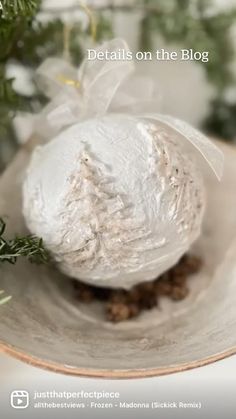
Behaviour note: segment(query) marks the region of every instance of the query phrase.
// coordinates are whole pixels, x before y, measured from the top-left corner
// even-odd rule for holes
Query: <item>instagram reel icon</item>
[[[10,398],[10,402],[11,406],[15,409],[26,409],[29,405],[29,394],[27,391],[21,390],[15,390],[17,391],[12,391]]]

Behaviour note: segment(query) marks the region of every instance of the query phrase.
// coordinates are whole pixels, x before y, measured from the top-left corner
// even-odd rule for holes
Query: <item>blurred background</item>
[[[164,48],[171,51],[185,48],[197,51],[209,51],[209,63],[191,61],[166,61],[138,62],[138,71],[150,74],[155,78],[160,98],[158,111],[177,116],[204,130],[214,136],[227,141],[235,141],[236,134],[236,0],[90,0],[85,3],[75,0],[16,0],[0,2],[0,172],[4,169],[22,142],[30,135],[30,127],[21,120],[22,112],[38,112],[45,103],[45,98],[38,92],[34,82],[34,71],[47,56],[63,56],[70,59],[75,65],[79,65],[87,48],[115,36],[121,36],[125,38],[133,51],[141,50],[148,51]],[[91,19],[96,21],[97,31],[95,43],[91,36]]]

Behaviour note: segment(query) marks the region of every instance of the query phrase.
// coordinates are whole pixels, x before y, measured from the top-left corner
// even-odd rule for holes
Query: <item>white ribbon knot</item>
[[[38,86],[51,101],[34,120],[34,131],[47,141],[69,126],[84,120],[102,116],[112,112],[130,114],[140,117],[158,121],[167,125],[180,134],[182,139],[186,140],[200,152],[218,178],[221,178],[223,171],[223,153],[208,138],[184,122],[170,116],[157,113],[158,103],[158,97],[153,80],[146,77],[140,77],[136,75],[134,61],[126,60],[118,60],[110,61],[85,59],[77,70],[67,62],[58,58],[47,58],[35,73]],[[97,48],[97,52],[115,52],[124,51],[124,56],[128,55],[129,49],[125,41],[121,39],[114,39]]]

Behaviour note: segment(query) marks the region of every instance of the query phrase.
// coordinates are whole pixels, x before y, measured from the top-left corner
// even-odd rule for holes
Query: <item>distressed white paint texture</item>
[[[173,265],[184,254],[199,235],[205,204],[203,182],[194,160],[194,156],[190,154],[180,134],[163,123],[130,116],[115,114],[75,124],[47,144],[36,149],[31,160],[24,185],[24,213],[26,222],[31,232],[41,237],[57,262],[60,269],[68,275],[96,285],[129,288],[139,282],[154,279]]]

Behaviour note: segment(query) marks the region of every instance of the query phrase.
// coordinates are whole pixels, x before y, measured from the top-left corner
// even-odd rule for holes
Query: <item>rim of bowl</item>
[[[192,362],[179,364],[175,366],[155,368],[136,370],[138,369],[133,369],[117,370],[81,368],[64,365],[51,361],[47,361],[22,351],[3,342],[0,342],[0,352],[4,353],[14,358],[32,366],[40,368],[49,371],[66,375],[95,378],[114,379],[121,379],[144,378],[167,375],[185,371],[208,365],[236,354],[236,346],[226,351]]]

